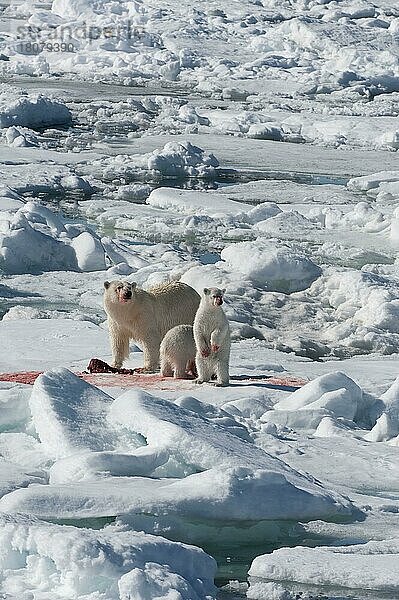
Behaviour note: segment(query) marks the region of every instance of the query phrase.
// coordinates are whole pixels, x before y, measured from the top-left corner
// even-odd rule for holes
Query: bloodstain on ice
[[[163,377],[159,374],[143,374],[140,369],[117,369],[98,359],[92,359],[88,366],[87,371],[74,373],[79,377],[90,384],[101,387],[118,387],[122,388],[134,386],[143,388],[172,389],[190,389],[193,385],[192,381],[185,379],[177,380],[173,378]],[[274,388],[279,387],[292,390],[300,387],[305,384],[305,380],[288,376],[284,377],[241,375],[232,375],[232,385],[256,385],[269,386]],[[10,373],[0,373],[0,381],[12,382],[32,385],[43,372],[39,371],[22,371]]]

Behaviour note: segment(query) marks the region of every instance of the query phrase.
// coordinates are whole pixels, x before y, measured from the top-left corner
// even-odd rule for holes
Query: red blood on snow
[[[95,358],[90,360],[87,371],[74,373],[79,377],[90,384],[102,387],[130,387],[153,388],[172,390],[174,385],[180,389],[186,384],[186,386],[192,387],[192,382],[188,379],[181,379],[177,380],[169,377],[163,377],[159,374],[145,374],[142,369],[134,369],[116,368],[109,365],[100,359]],[[234,375],[230,377],[232,385],[258,385],[267,386],[293,390],[304,385],[307,381],[289,376],[285,377],[275,377],[259,375]],[[0,381],[12,382],[32,385],[35,381],[42,373],[41,371],[23,371],[25,372],[4,373],[0,373]]]

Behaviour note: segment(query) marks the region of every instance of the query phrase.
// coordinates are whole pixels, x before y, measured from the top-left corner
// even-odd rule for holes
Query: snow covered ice
[[[359,588],[359,573],[362,573],[362,588],[370,592],[397,594],[398,585],[395,573],[398,557],[398,541],[393,539],[388,544],[383,542],[372,542],[354,546],[338,547],[328,547],[321,549],[313,549],[302,547],[293,550],[283,549],[276,551],[271,555],[260,557],[254,560],[249,573],[251,578],[286,582],[292,580],[300,584],[305,584],[304,588],[317,590],[317,586],[321,585],[329,591],[326,593],[350,593],[351,588]],[[270,598],[271,589],[268,585],[258,581],[252,585],[248,594],[248,598]],[[287,599],[295,596],[287,595]]]
[[[9,597],[21,597],[25,596],[45,598],[63,597],[88,599],[92,598],[127,599],[134,597],[151,598],[162,598],[173,597],[189,600],[211,597],[214,590],[212,575],[215,569],[215,562],[198,548],[177,544],[161,538],[110,526],[100,532],[89,528],[81,529],[71,526],[50,524],[26,515],[9,515],[1,513],[1,546],[0,563],[3,574],[2,590]]]
[[[247,0],[237,3],[164,0],[54,0],[50,3],[10,0],[0,11],[0,596],[8,599],[159,600],[291,600],[300,598],[394,600],[398,597],[399,511],[399,166],[399,11],[393,2],[301,0]],[[200,292],[206,287],[226,288],[225,311],[232,331],[231,384],[224,389],[152,376],[82,375],[92,357],[112,361],[102,297],[104,280],[127,279],[145,287],[180,279]],[[132,343],[127,368],[143,366],[141,347]]]

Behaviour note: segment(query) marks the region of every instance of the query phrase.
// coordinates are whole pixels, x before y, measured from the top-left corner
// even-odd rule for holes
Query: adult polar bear
[[[159,367],[159,352],[162,339],[169,330],[177,325],[184,324],[192,325],[200,302],[200,296],[192,287],[181,282],[173,281],[155,286],[147,291],[138,287],[135,282],[111,281],[104,282],[104,307],[108,317],[108,322],[113,361],[113,366],[117,368],[122,367],[123,362],[129,355],[129,340],[132,339],[141,345],[144,353],[144,372],[155,372]]]

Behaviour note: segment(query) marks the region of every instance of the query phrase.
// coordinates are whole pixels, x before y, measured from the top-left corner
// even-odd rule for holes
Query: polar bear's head
[[[125,304],[131,301],[133,297],[133,293],[137,285],[136,282],[118,281],[104,281],[104,294],[108,301],[112,302]]]
[[[209,305],[217,307],[222,305],[224,296],[226,290],[218,288],[204,288],[203,293],[203,300]]]

